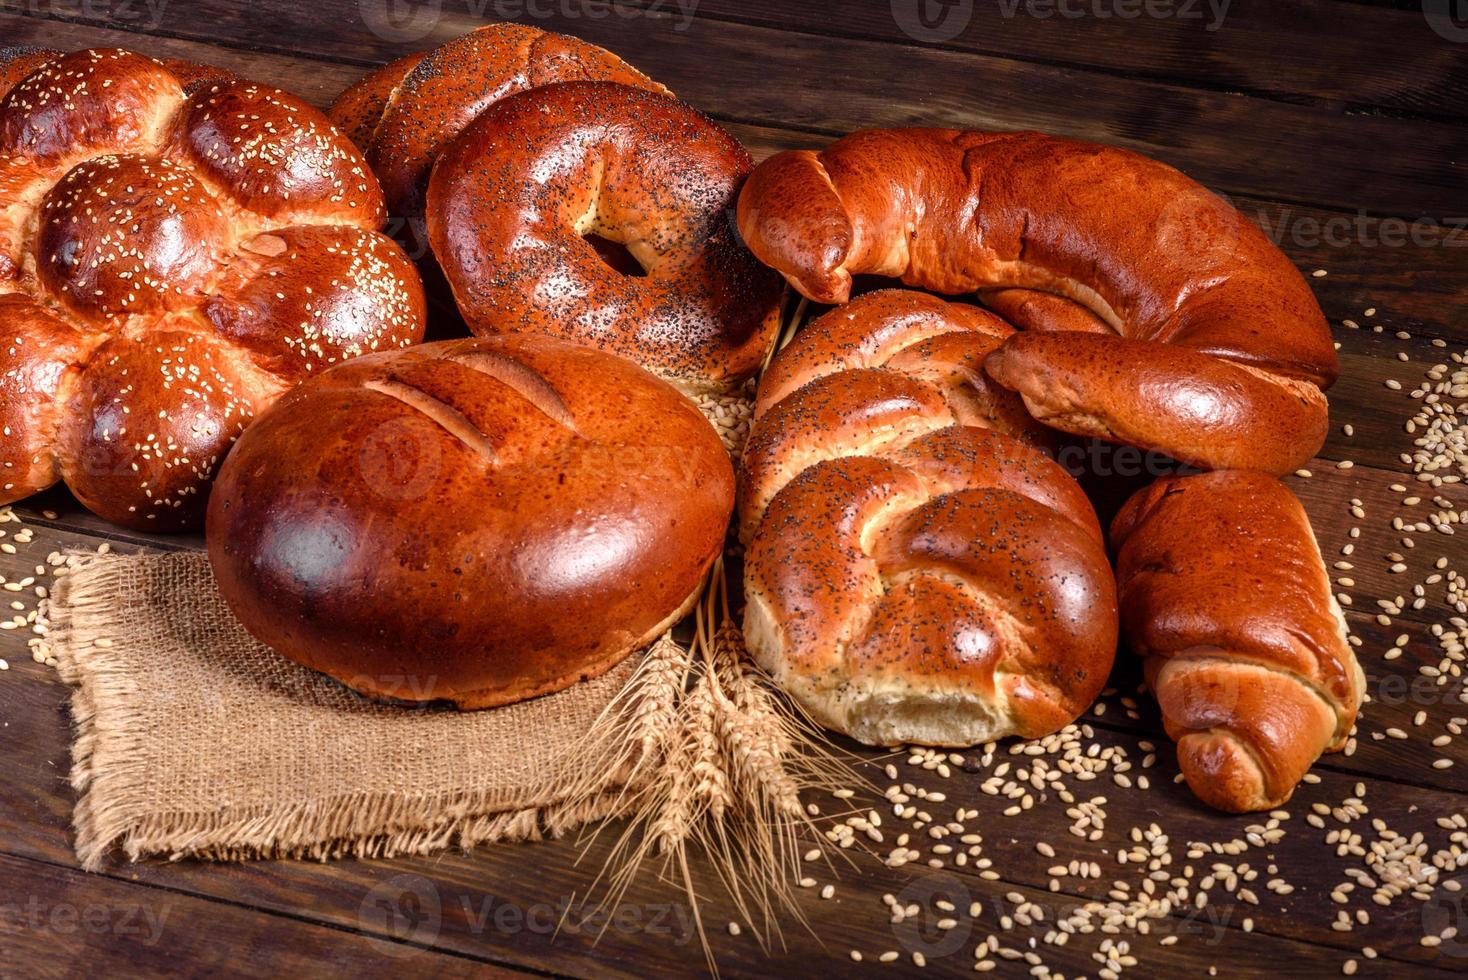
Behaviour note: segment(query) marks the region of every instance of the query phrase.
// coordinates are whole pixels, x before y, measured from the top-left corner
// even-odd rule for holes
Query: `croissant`
[[[737,223],[751,249],[812,301],[843,304],[858,273],[897,277],[907,284],[948,295],[980,292],[1022,329],[984,362],[990,377],[1020,394],[1033,417],[1062,431],[1140,446],[1206,469],[1253,468],[1281,475],[1303,464],[1322,446],[1328,426],[1325,390],[1338,376],[1338,359],[1322,314],[1300,272],[1256,227],[1219,197],[1166,164],[1119,149],[1041,134],[905,129],[855,132],[823,150],[778,153],[756,168],[740,195]]]
[[[1260,472],[1226,471],[1160,480],[1130,498],[1111,525],[1122,627],[1131,647],[1144,657],[1145,677],[1160,706],[1166,731],[1177,743],[1179,765],[1192,791],[1207,804],[1230,813],[1272,809],[1288,800],[1299,780],[1323,752],[1340,750],[1354,725],[1366,686],[1306,514],[1296,497],[1275,478]]]

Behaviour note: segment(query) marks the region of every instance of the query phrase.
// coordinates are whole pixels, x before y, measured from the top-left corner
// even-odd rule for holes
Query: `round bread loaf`
[[[781,281],[740,243],[731,219],[735,198],[752,161],[737,140],[699,112],[673,98],[611,82],[572,82],[541,86],[501,100],[482,113],[440,157],[433,171],[428,194],[428,235],[465,320],[477,335],[531,329],[617,352],[690,393],[726,391],[759,370],[777,332]],[[590,236],[625,246],[633,268],[620,270],[602,259]]]
[[[60,54],[10,49],[0,71],[0,196],[0,303],[6,322],[0,365],[0,505],[64,481],[82,503],[109,521],[152,531],[186,530],[202,523],[204,498],[218,462],[248,421],[287,388],[330,365],[365,352],[408,345],[422,338],[425,306],[418,274],[400,248],[376,230],[384,215],[380,190],[355,148],[312,107],[278,90],[227,77],[227,73],[112,49]]]
[[[208,550],[222,595],[248,631],[280,653],[370,695],[411,701],[446,700],[465,708],[493,707],[558,690],[603,672],[668,628],[691,608],[707,569],[721,549],[733,504],[733,468],[713,428],[682,394],[623,359],[540,335],[519,334],[479,340],[448,341],[357,359],[298,387],[250,427],[222,467],[208,514]]]

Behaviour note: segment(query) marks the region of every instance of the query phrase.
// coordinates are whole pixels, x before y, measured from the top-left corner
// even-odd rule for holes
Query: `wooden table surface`
[[[696,880],[721,971],[734,975],[914,972],[969,973],[990,934],[1004,950],[986,957],[1000,975],[1187,975],[1458,974],[1468,971],[1468,756],[1458,643],[1447,586],[1468,567],[1467,495],[1449,464],[1440,487],[1415,477],[1408,421],[1430,401],[1414,392],[1437,363],[1447,365],[1437,412],[1468,401],[1449,387],[1468,346],[1468,25],[1451,18],[1452,3],[1219,0],[695,0],[604,3],[573,0],[88,0],[0,1],[0,39],[58,47],[115,46],[215,63],[298,93],[321,107],[368,69],[500,17],[574,34],[612,49],[727,126],[760,158],[779,148],[815,146],[855,128],[914,124],[1042,130],[1117,144],[1162,158],[1227,196],[1280,244],[1311,280],[1340,345],[1344,376],[1331,392],[1332,433],[1310,475],[1288,481],[1306,503],[1327,559],[1355,566],[1338,571],[1371,694],[1352,753],[1323,760],[1281,816],[1228,817],[1202,809],[1181,785],[1153,706],[1128,700],[1136,672],[1125,669],[1072,747],[1099,772],[1020,784],[1015,775],[1041,758],[1012,743],[937,765],[866,753],[875,785],[901,784],[934,822],[915,829],[879,796],[851,803],[880,810],[885,841],[852,848],[850,864],[812,865],[817,885],[799,892],[807,927],[789,917],[776,950],[725,929],[733,909],[708,873]],[[545,842],[408,860],[221,864],[112,861],[99,875],[80,872],[71,849],[68,688],[28,654],[25,627],[0,631],[0,881],[0,975],[323,973],[656,975],[706,970],[680,889],[648,876],[626,895],[604,934],[569,907],[587,893],[607,843]],[[198,538],[155,539],[106,526],[58,491],[14,507],[0,571],[14,585],[63,547],[195,548]],[[1173,877],[1188,884],[1188,899],[1153,919],[1076,933],[1060,944],[1053,925],[1090,901],[1119,905]],[[1105,809],[1104,826],[1073,829],[1066,796]],[[956,812],[979,845],[931,835]],[[918,858],[898,868],[885,859],[904,830]],[[22,619],[35,602],[29,588],[0,594]],[[884,893],[916,913],[895,924]],[[1004,813],[1033,788],[1034,809]],[[440,308],[438,332],[461,328]],[[1380,888],[1410,878],[1403,895]]]

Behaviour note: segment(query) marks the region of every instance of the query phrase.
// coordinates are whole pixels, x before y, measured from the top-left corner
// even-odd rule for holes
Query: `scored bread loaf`
[[[734,470],[716,433],[696,408],[676,390],[623,359],[534,334],[442,342],[355,359],[297,388],[247,429],[223,466],[208,512],[209,555],[222,596],[247,630],[278,652],[371,696],[410,701],[446,700],[465,708],[492,707],[548,693],[603,672],[683,618],[723,543],[733,505]]]
[[[1223,471],[1157,481],[1128,500],[1111,526],[1124,635],[1144,659],[1147,682],[1159,702],[1167,732],[1177,742],[1179,765],[1193,793],[1213,807],[1232,812],[1273,809],[1288,800],[1299,780],[1323,752],[1341,749],[1354,726],[1366,682],[1348,641],[1346,626],[1305,511],[1291,492],[1269,474],[1245,471]]]

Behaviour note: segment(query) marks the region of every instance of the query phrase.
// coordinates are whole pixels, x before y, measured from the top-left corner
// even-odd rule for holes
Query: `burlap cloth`
[[[627,801],[627,779],[638,761],[636,745],[587,737],[607,711],[637,711],[628,686],[643,655],[635,654],[603,676],[561,692],[503,708],[473,712],[374,703],[260,645],[235,621],[218,592],[204,553],[90,556],[57,580],[46,609],[48,645],[73,694],[76,852],[84,868],[95,869],[115,844],[134,859],[147,855],[231,859],[424,853],[448,847],[556,835],[617,812]],[[748,396],[700,405],[734,452],[748,427]]]
[[[422,853],[450,846],[552,835],[615,812],[624,787],[619,745],[586,743],[585,736],[635,671],[638,655],[605,674],[556,694],[488,712],[376,704],[262,646],[237,624],[217,591],[205,554],[179,553],[92,558],[58,580],[49,610],[49,639],[63,676],[73,685],[76,850],[83,867],[95,869],[115,842],[133,859],[150,854],[231,859]]]

